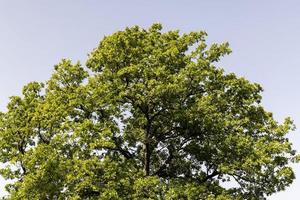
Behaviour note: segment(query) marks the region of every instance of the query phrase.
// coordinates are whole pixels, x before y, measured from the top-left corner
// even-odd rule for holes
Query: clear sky
[[[298,129],[289,136],[295,147],[300,153],[300,92],[298,88],[300,84],[300,1],[258,0],[209,0],[205,1],[197,0],[187,0],[183,1],[175,0],[118,0],[97,1],[93,0],[28,0],[24,1],[8,0],[0,0],[0,109],[4,110],[10,96],[20,94],[23,85],[33,80],[42,81],[50,77],[54,65],[62,58],[69,58],[75,61],[79,60],[84,63],[87,55],[98,43],[103,36],[110,34],[127,26],[136,25],[147,27],[156,22],[161,22],[166,30],[173,29],[179,29],[183,32],[202,30],[208,31],[208,42],[215,42],[229,41],[233,50],[233,54],[223,59],[222,66],[229,72],[234,72],[254,82],[260,83],[265,90],[263,94],[263,103],[266,108],[274,113],[275,118],[280,122],[286,116],[292,116]],[[299,199],[300,193],[300,164],[294,167],[298,179],[290,188],[269,198],[273,200],[289,199],[290,200]],[[0,180],[0,194],[3,195],[4,180]]]

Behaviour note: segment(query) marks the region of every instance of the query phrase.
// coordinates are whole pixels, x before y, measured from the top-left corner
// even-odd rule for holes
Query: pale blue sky
[[[218,1],[184,0],[186,1],[166,0],[162,1],[156,0],[118,0],[101,1],[91,0],[28,0],[24,1],[8,0],[0,0],[0,109],[4,111],[9,96],[19,94],[23,85],[30,81],[36,80],[41,81],[46,80],[51,74],[54,65],[62,58],[70,58],[74,61],[80,60],[84,63],[87,53],[93,49],[104,35],[110,34],[127,26],[136,25],[147,27],[154,22],[161,22],[167,30],[172,29],[179,29],[183,32],[202,30],[208,31],[208,42],[218,42],[229,41],[233,50],[233,54],[223,59],[222,64],[227,71],[231,71],[252,81],[260,83],[265,90],[263,94],[263,103],[267,109],[273,112],[276,119],[280,121],[286,116],[291,116],[299,128],[290,134],[290,138],[300,153],[300,118],[300,93],[298,89],[300,85],[300,2],[288,0],[282,1],[236,0]],[[299,198],[300,192],[300,169],[299,165],[294,167],[298,178],[290,188],[269,198],[273,200],[287,199],[292,200]],[[0,182],[0,194],[3,194],[4,181]]]

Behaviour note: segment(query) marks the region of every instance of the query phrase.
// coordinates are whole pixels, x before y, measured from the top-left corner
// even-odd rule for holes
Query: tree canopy
[[[231,52],[228,43],[206,45],[206,33],[201,31],[181,34],[177,30],[164,32],[160,24],[153,24],[148,30],[135,26],[105,37],[89,55],[85,66],[65,59],[55,66],[55,70],[50,79],[44,83],[32,82],[25,86],[21,95],[11,97],[6,111],[0,114],[0,150],[1,174],[4,178],[14,180],[5,186],[9,194],[5,199],[101,199],[105,200],[130,199],[190,199],[261,199],[285,188],[291,184],[295,176],[290,164],[296,161],[297,155],[286,135],[294,128],[291,118],[286,118],[283,123],[279,123],[273,118],[272,113],[265,110],[261,104],[262,87],[232,73],[227,73],[216,65],[221,58]]]

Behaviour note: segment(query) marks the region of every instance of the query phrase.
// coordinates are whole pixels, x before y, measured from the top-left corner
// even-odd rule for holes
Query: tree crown
[[[232,73],[225,73],[223,69],[215,66],[221,57],[231,52],[227,43],[207,45],[205,39],[206,33],[201,31],[182,34],[177,31],[163,32],[161,24],[153,24],[148,30],[135,26],[105,37],[89,55],[85,66],[65,59],[55,66],[55,71],[49,80],[44,83],[32,82],[25,86],[22,95],[11,97],[7,112],[1,113],[0,124],[0,161],[4,163],[0,172],[2,176],[16,181],[6,186],[9,193],[8,199],[248,199],[260,199],[279,191],[290,185],[295,177],[292,168],[288,165],[296,160],[297,155],[286,135],[294,126],[290,117],[280,124],[261,105],[261,97],[262,87]],[[231,182],[232,188],[225,182]]]

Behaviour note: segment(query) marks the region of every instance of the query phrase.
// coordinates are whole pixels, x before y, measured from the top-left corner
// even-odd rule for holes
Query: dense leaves
[[[227,43],[207,45],[205,41],[206,32],[193,32],[181,35],[178,31],[161,32],[161,24],[154,24],[147,30],[135,26],[105,37],[89,56],[85,67],[78,63],[72,64],[70,60],[63,60],[57,65],[51,78],[45,83],[32,82],[25,86],[22,95],[11,97],[6,111],[0,115],[0,161],[4,163],[1,170],[1,176],[14,181],[6,186],[9,193],[7,199],[187,199],[261,199],[278,191],[284,190],[294,180],[294,174],[289,165],[297,157],[286,135],[293,127],[292,121],[288,118],[281,124],[274,120],[271,113],[264,110],[260,103],[262,87],[232,73],[226,73],[215,65],[221,57],[231,52]]]

